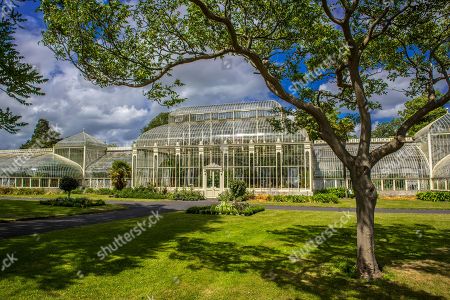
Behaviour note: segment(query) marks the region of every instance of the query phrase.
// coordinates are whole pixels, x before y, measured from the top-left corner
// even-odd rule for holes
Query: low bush
[[[314,196],[298,195],[273,195],[268,197],[268,201],[273,202],[280,202],[303,203],[337,203],[339,202],[339,198],[334,194],[318,193],[320,194],[315,194]]]
[[[155,191],[155,189],[151,187],[139,187],[135,188],[124,188],[123,190],[119,191],[114,191],[114,197],[119,198],[128,198],[149,199],[166,199],[170,197],[171,196],[163,193],[164,192],[159,192]]]
[[[326,188],[328,189],[319,190],[314,192],[314,194],[333,194],[337,196],[339,198],[344,198],[348,197],[353,198],[354,196],[354,194],[352,190],[351,189],[347,190],[346,188]]]
[[[416,196],[418,200],[436,202],[450,202],[450,192],[446,191],[427,191],[425,192],[420,192],[416,194]]]
[[[36,188],[14,188],[4,187],[0,187],[0,195],[43,195],[47,193],[44,189]]]
[[[312,201],[318,203],[338,203],[339,201],[339,199],[337,195],[333,194],[329,193],[331,194],[316,194],[312,196]]]
[[[223,202],[217,205],[206,206],[196,207],[192,207],[187,210],[187,213],[194,214],[200,214],[221,215],[238,215],[249,216],[265,210],[264,206],[252,206],[247,203],[237,202]]]
[[[236,200],[245,196],[247,192],[247,185],[245,181],[241,180],[231,180],[229,183],[229,191],[234,200]]]
[[[242,196],[236,198],[233,195],[229,190],[225,190],[225,191],[220,194],[219,193],[218,200],[221,201],[234,201],[241,202],[250,200],[254,198],[255,198],[255,196],[253,192],[246,191],[246,193]]]
[[[46,200],[42,200],[41,199],[40,204],[45,205],[55,206],[70,207],[77,207],[84,208],[98,206],[103,206],[107,204],[102,200],[91,200],[87,198],[64,198],[59,198]]]
[[[188,201],[193,201],[206,200],[202,192],[196,191],[192,189],[180,189],[182,190],[177,190],[173,193],[171,195],[171,199],[175,200]]]
[[[312,202],[310,196],[300,195],[276,195],[268,197],[270,200],[268,201],[279,202],[285,202],[304,203],[308,203]]]

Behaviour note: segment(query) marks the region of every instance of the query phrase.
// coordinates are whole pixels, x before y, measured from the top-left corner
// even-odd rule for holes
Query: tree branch
[[[372,151],[370,155],[370,162],[373,167],[379,160],[388,155],[395,152],[401,148],[404,144],[406,140],[406,135],[409,129],[414,125],[421,121],[427,114],[435,109],[444,105],[450,101],[450,91],[449,91],[439,99],[435,101],[430,101],[423,107],[405,121],[403,123],[399,128],[394,139],[380,147]]]

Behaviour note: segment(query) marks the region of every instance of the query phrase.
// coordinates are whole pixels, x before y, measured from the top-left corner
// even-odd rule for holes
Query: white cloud
[[[10,99],[5,94],[0,94],[0,107],[10,107],[14,112],[23,116],[23,120],[30,124],[19,133],[15,135],[10,135],[0,130],[0,149],[10,149],[18,147],[31,137],[35,124],[39,118],[47,119],[65,136],[73,135],[83,130],[103,140],[120,145],[130,145],[138,136],[141,128],[159,113],[168,109],[148,100],[143,95],[143,90],[139,89],[113,87],[103,88],[95,86],[83,78],[75,67],[67,62],[57,61],[51,51],[39,43],[41,37],[38,32],[21,30],[17,34],[18,49],[28,62],[35,65],[49,81],[42,86],[46,95],[29,99],[34,104],[29,107],[23,106]],[[268,99],[269,92],[260,76],[253,74],[253,69],[244,60],[234,57],[227,57],[224,64],[221,60],[209,61],[203,61],[181,67],[173,72],[174,77],[182,80],[186,85],[180,89],[180,94],[188,99],[182,106],[201,105],[249,100]]]

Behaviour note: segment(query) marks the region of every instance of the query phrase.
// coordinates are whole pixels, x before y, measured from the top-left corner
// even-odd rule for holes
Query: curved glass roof
[[[303,142],[308,140],[307,132],[303,130],[293,134],[289,134],[282,132],[275,132],[271,124],[266,119],[243,119],[239,120],[229,120],[192,123],[188,122],[171,124],[158,127],[151,130],[140,136],[136,142],[137,147],[170,146],[180,145],[181,146],[205,144],[203,145],[222,144],[240,144],[253,142],[256,143],[274,143],[278,141],[285,142]]]
[[[420,137],[428,134],[429,131],[432,134],[446,133],[450,133],[450,113],[447,113],[447,114],[438,119],[426,126],[420,130],[415,134],[415,138],[420,138]]]
[[[181,108],[169,114],[169,124],[154,128],[141,135],[136,142],[136,147],[171,146],[176,146],[224,144],[263,143],[274,143],[278,141],[290,143],[308,141],[308,137],[306,131],[302,130],[294,134],[289,134],[282,132],[275,132],[272,125],[268,122],[268,118],[276,116],[275,109],[282,107],[275,101],[261,101],[257,102],[251,102],[206,106]]]
[[[0,176],[15,177],[40,177],[59,178],[65,176],[70,176],[76,178],[82,178],[83,173],[81,167],[75,163],[58,155],[50,153],[46,154],[28,157],[18,154],[6,156],[0,156]]]
[[[105,143],[90,135],[84,132],[81,132],[81,133],[68,137],[55,144],[55,148],[75,148],[87,146],[96,147],[102,147],[106,148],[107,146]]]
[[[426,158],[417,146],[416,144],[410,143],[404,145],[401,149],[396,152],[385,157],[376,164],[372,170],[372,179],[395,178],[413,178],[417,179],[422,178],[427,178],[429,175],[429,170]],[[328,145],[314,145],[315,162],[315,168],[314,173],[316,178],[343,178],[343,164],[334,153]],[[356,144],[351,144],[347,146],[349,153],[356,154],[358,145]],[[372,148],[376,148],[378,145],[372,145]]]
[[[438,163],[433,171],[433,178],[449,178],[450,176],[450,155],[448,155]]]
[[[226,112],[239,111],[262,110],[273,110],[282,106],[279,103],[273,100],[266,101],[255,101],[236,103],[230,103],[217,105],[199,106],[187,107],[183,108],[179,108],[170,113],[170,116],[176,116],[190,114],[202,114],[207,113]]]
[[[131,166],[132,162],[132,151],[119,151],[109,152],[98,160],[86,168],[85,175],[86,178],[106,178],[110,176],[109,171],[112,166],[113,162],[119,160],[126,162]]]

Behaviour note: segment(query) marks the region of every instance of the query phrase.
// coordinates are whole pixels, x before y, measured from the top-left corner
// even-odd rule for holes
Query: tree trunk
[[[366,173],[360,174],[363,172],[353,172],[352,177],[353,187],[356,198],[357,230],[357,270],[361,278],[369,279],[369,280],[381,277],[381,273],[375,255],[374,228],[374,216],[377,197],[377,192],[375,187],[370,178],[370,171],[368,175],[366,169]]]

